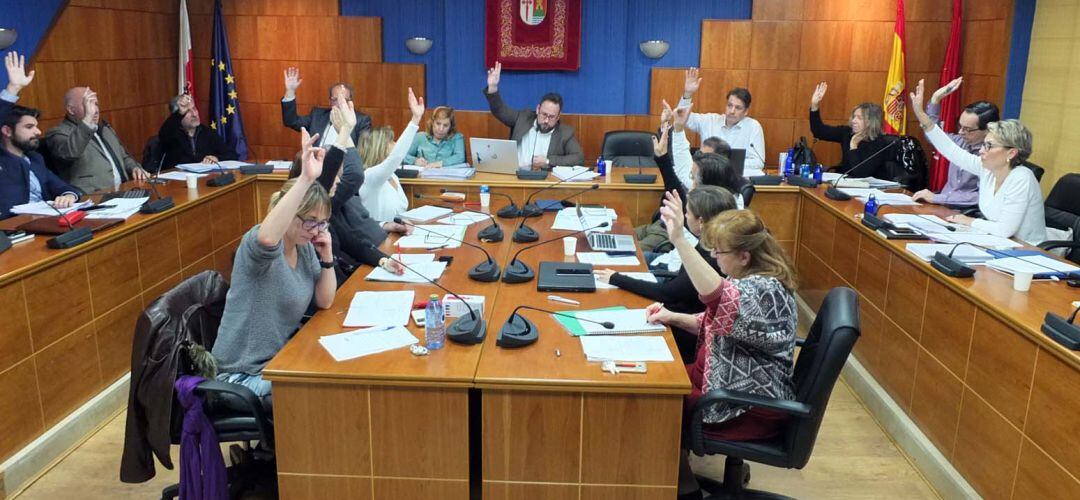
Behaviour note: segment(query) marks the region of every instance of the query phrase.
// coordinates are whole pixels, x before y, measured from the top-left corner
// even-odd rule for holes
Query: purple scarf
[[[194,393],[195,389],[204,378],[184,375],[179,377],[175,383],[177,397],[184,411],[182,434],[180,446],[180,468],[179,497],[188,500],[199,500],[228,499],[226,470],[219,446],[219,440],[209,419],[203,411],[203,399]]]

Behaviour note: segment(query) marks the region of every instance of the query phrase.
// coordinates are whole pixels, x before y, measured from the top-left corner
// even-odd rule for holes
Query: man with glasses
[[[496,63],[495,67],[488,70],[487,85],[484,94],[488,101],[491,113],[501,122],[511,128],[511,139],[517,142],[518,162],[519,167],[527,169],[547,169],[553,166],[571,166],[584,164],[584,154],[580,144],[575,135],[573,127],[560,123],[562,97],[556,93],[549,93],[544,95],[535,110],[519,110],[511,108],[504,103],[498,91],[498,86],[501,74],[501,63]]]
[[[958,209],[970,208],[978,204],[978,192],[979,180],[977,176],[962,169],[950,161],[947,182],[938,194],[926,189],[915,192],[912,200],[943,205]],[[957,133],[947,134],[952,141],[972,154],[978,154],[984,145],[988,124],[999,120],[999,108],[989,101],[976,101],[966,106],[958,120]],[[958,78],[934,92],[926,106],[926,112],[934,122],[939,122],[941,108],[940,101],[958,89],[962,80]]]

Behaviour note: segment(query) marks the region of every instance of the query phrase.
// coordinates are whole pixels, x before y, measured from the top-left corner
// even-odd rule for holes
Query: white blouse
[[[407,197],[401,186],[400,181],[395,174],[395,170],[401,167],[402,162],[412,143],[418,130],[418,126],[411,121],[403,131],[386,159],[377,165],[364,169],[364,180],[359,190],[361,201],[373,219],[380,222],[392,221],[395,217],[408,210],[409,202]],[[389,182],[392,178],[393,183]]]
[[[1047,239],[1043,198],[1037,181],[1030,169],[1015,167],[1010,169],[1000,188],[995,191],[996,177],[988,170],[983,167],[979,156],[968,152],[953,142],[940,128],[935,126],[926,136],[939,153],[964,170],[979,176],[979,193],[978,206],[985,219],[975,219],[972,223],[973,228],[1001,237],[1015,237],[1031,245],[1037,245]]]

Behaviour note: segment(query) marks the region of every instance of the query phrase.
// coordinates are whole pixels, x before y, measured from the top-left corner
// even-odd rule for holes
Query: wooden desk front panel
[[[902,242],[888,241],[862,227],[852,216],[862,210],[858,202],[833,202],[808,189],[803,199],[797,267],[801,284],[799,294],[812,307],[817,308],[830,287],[847,286],[859,291],[862,335],[855,347],[855,356],[983,497],[991,498],[1073,497],[1080,488],[1080,446],[1075,446],[1080,423],[1072,417],[1080,406],[1080,364],[1075,353],[1064,350],[1037,331],[1045,312],[1067,313],[1070,301],[1080,300],[1080,294],[1061,283],[1037,282],[1027,294],[1011,290],[1011,277],[979,268],[974,279],[961,280],[945,277],[907,253]],[[941,212],[941,207],[890,208],[886,211]]]
[[[172,196],[177,208],[157,215],[136,214],[123,224],[95,234],[93,240],[74,249],[54,250],[46,248],[47,236],[39,236],[0,255],[0,416],[0,461],[6,459],[129,371],[135,324],[143,309],[160,295],[188,277],[210,268],[229,276],[232,265],[232,255],[244,230],[255,223],[255,190],[251,179],[221,188],[209,188],[202,184],[198,193],[188,191],[183,183],[172,182],[160,188],[165,196]]]

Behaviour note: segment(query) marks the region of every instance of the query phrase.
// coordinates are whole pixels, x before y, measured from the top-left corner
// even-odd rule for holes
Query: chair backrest
[[[635,167],[656,167],[652,142],[653,134],[643,131],[620,130],[605,132],[602,148],[602,156],[607,160],[611,160],[613,165]]]
[[[754,185],[751,181],[746,179],[740,188],[739,193],[742,197],[744,208],[750,208],[751,202],[756,192],[756,189]]]
[[[142,153],[142,168],[151,174],[158,173],[161,167],[161,163],[163,158],[163,153],[158,136],[154,135],[148,139]]]
[[[1052,208],[1080,217],[1080,196],[1076,196],[1080,191],[1080,173],[1068,173],[1057,180],[1044,203],[1045,207]]]
[[[1041,183],[1041,180],[1046,170],[1042,167],[1029,161],[1025,161],[1023,165],[1030,169],[1033,173],[1037,181]]]
[[[812,407],[815,411],[811,417],[803,419],[792,418],[785,433],[785,446],[789,453],[790,467],[801,468],[807,463],[812,452],[821,423],[835,383],[860,333],[860,323],[857,293],[850,288],[838,287],[832,289],[825,298],[809,331],[806,341],[800,352],[793,372],[796,400]]]

